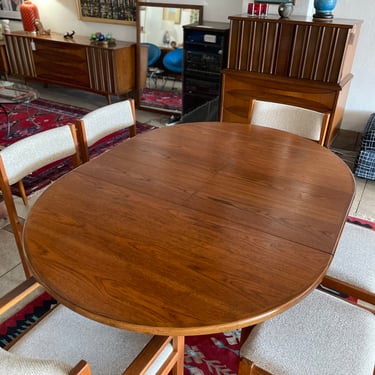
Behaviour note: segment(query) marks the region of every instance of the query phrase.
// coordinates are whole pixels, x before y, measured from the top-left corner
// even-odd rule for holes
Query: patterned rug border
[[[31,301],[27,304],[21,309],[13,315],[0,324],[0,347],[3,348],[7,346],[11,342],[20,334],[35,323],[40,318],[47,312],[57,304],[57,301],[46,292],[43,293]]]
[[[370,221],[365,219],[359,218],[352,216],[348,216],[347,221],[349,223],[355,224],[364,227],[374,230],[375,230],[375,222]]]
[[[53,100],[41,98],[40,98],[31,102],[28,106],[31,107],[42,107],[41,109],[49,108],[53,113],[57,110],[62,111],[70,110],[74,112],[85,114],[91,111],[90,110],[90,109],[74,105],[57,102]]]

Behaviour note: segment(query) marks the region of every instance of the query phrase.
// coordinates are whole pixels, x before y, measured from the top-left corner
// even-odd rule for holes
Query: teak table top
[[[126,329],[154,334],[182,336],[220,332],[256,324],[289,308],[315,288],[327,270],[343,227],[354,193],[354,180],[348,167],[334,154],[313,142],[285,132],[256,126],[228,123],[194,123],[163,128],[143,133],[119,145],[109,152],[79,167],[50,186],[36,202],[25,223],[24,236],[25,249],[33,274],[59,301],[77,312],[107,324]]]

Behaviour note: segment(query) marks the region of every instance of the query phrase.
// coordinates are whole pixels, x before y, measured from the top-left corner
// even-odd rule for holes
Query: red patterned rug
[[[27,108],[25,104],[9,105],[4,105],[9,115],[9,122],[11,127],[10,136],[7,138],[7,122],[4,114],[0,111],[0,146],[5,147],[21,139],[36,133],[73,122],[88,112],[88,110],[43,99],[33,101]],[[53,164],[39,170],[24,178],[23,181],[27,195],[28,195],[44,187],[61,176],[72,168],[70,158]],[[129,137],[128,128],[104,139],[90,148],[90,157],[96,156],[106,151],[115,145]],[[137,132],[140,133],[154,128],[150,125],[137,123]],[[13,193],[19,195],[18,187],[14,185]]]
[[[203,375],[207,374],[224,375],[235,375],[238,371],[238,367],[240,344],[240,330],[237,330],[229,332],[209,335],[185,337],[185,346],[184,375]]]
[[[360,225],[360,226],[374,230],[375,230],[375,223],[370,221],[354,217],[350,216],[347,219],[348,222],[353,224]]]
[[[0,113],[0,146],[6,146],[30,135],[59,126],[67,124],[72,122],[76,119],[81,117],[89,111],[82,108],[62,104],[42,99],[39,99],[32,102],[27,106],[24,104],[18,104],[14,105],[8,104],[4,105],[9,116],[10,129],[11,129],[9,138],[7,135],[7,124],[5,116],[1,111]]]
[[[142,106],[149,106],[153,108],[158,108],[165,109],[173,111],[182,111],[182,97],[181,93],[173,91],[167,91],[151,89],[145,89],[143,90],[141,98]]]

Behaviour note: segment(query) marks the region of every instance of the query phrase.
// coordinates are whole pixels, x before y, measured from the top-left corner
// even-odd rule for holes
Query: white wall
[[[109,32],[116,38],[120,40],[136,41],[136,30],[135,26],[121,25],[116,25],[108,23],[84,22],[78,19],[77,5],[75,0],[32,0],[38,7],[40,18],[45,28],[50,28],[53,32],[65,33],[74,30],[77,34],[90,36],[91,33],[100,31],[105,34]],[[182,1],[170,0],[157,0],[158,3],[183,3],[204,6],[204,19],[208,21],[215,21],[228,22],[228,15],[237,14],[241,13],[242,0],[187,0]],[[17,21],[11,21],[11,29],[14,30],[22,29],[22,24]]]
[[[335,17],[342,18],[363,19],[364,23],[361,30],[357,52],[352,71],[354,75],[346,107],[342,128],[362,131],[370,114],[375,112],[375,97],[374,93],[375,75],[375,55],[372,51],[375,34],[375,21],[374,0],[338,0],[334,13]],[[105,23],[83,22],[78,19],[78,14],[75,0],[32,0],[38,6],[41,19],[45,27],[57,32],[63,33],[74,30],[77,34],[89,36],[93,32],[111,33],[116,38],[120,40],[136,41],[136,35],[135,26],[119,25]],[[159,0],[156,2],[169,3],[186,3],[198,5],[204,5],[204,19],[210,21],[217,21],[226,22],[229,15],[233,15],[246,12],[248,1],[242,0],[186,0],[182,1],[170,0]],[[294,10],[294,14],[311,16],[314,12],[313,5],[313,0],[297,0],[297,4]],[[22,29],[22,24],[17,21],[11,21],[11,30]],[[277,6],[271,6],[270,13],[277,13]]]

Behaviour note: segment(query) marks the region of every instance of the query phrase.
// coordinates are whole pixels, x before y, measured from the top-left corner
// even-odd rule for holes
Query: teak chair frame
[[[326,275],[323,279],[321,283],[323,287],[331,290],[336,291],[361,300],[371,304],[374,308],[369,307],[367,308],[375,312],[375,294],[370,292],[366,290],[350,284],[344,281],[338,279],[331,276]]]
[[[134,99],[126,99],[128,100],[107,105],[99,108],[89,113],[76,121],[77,134],[80,150],[80,156],[83,163],[87,162],[90,158],[89,153],[89,147],[91,146],[104,137],[122,129],[129,128],[130,137],[134,137],[136,134],[136,115]],[[131,123],[123,122],[121,118],[117,118],[120,106],[126,106],[129,102],[132,120]],[[95,124],[87,124],[89,117],[93,117],[93,122],[98,122],[102,125],[100,129],[93,129],[99,133],[95,134],[90,140],[87,134],[87,126],[95,126]],[[116,108],[116,112],[114,111],[111,119],[111,115],[110,110]],[[126,113],[124,113],[125,118]]]
[[[5,149],[0,152],[0,187],[7,210],[10,223],[12,227],[13,233],[19,253],[26,277],[32,276],[28,267],[23,249],[22,238],[22,234],[23,226],[20,221],[12,194],[11,186],[15,181],[10,181],[9,174],[6,169],[4,162],[2,153]],[[71,139],[74,150],[74,152],[63,150],[64,157],[72,157],[74,167],[80,165],[81,161],[79,155],[79,150],[75,124],[71,124],[58,128],[51,129],[41,133],[36,134],[21,140],[7,147],[13,149],[18,153],[23,146],[19,143],[21,142],[25,143],[27,141],[31,145],[30,140],[34,139],[39,140],[41,139],[40,135],[45,136],[47,135],[53,137],[56,132],[56,137],[59,131],[67,128],[64,127],[69,127],[71,135]],[[33,168],[33,160],[30,152],[28,159],[29,164],[25,167],[19,181],[27,175],[35,170]],[[48,165],[51,162],[62,159],[59,157],[55,159],[52,155],[48,162],[45,162],[44,165]],[[31,147],[26,145],[25,149],[29,149]],[[37,138],[31,138],[33,137],[39,137]]]

